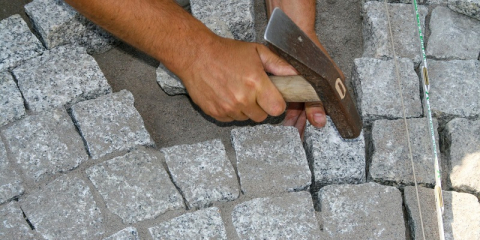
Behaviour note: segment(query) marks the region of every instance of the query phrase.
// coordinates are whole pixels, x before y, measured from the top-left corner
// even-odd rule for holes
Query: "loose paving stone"
[[[474,117],[480,115],[480,101],[478,101],[478,97],[480,94],[480,82],[477,80],[480,79],[480,61],[474,60],[462,60],[442,61],[428,60],[429,74],[429,78],[433,80],[431,82],[430,101],[433,113],[437,116],[441,116],[445,114],[463,117]]]
[[[24,20],[17,14],[0,21],[0,42],[0,72],[16,66],[20,64],[24,61],[39,55],[45,50],[41,43],[30,30]]]
[[[354,60],[354,68],[352,74],[352,80],[357,101],[357,105],[364,120],[369,121],[385,118],[402,118],[403,114],[402,101],[400,97],[399,84],[396,78],[395,60],[382,60],[370,58],[360,58]],[[406,117],[420,117],[422,113],[422,107],[420,97],[420,89],[418,77],[415,72],[412,61],[408,59],[397,59],[397,64],[399,68],[399,72]]]
[[[452,11],[446,7],[439,6],[434,9],[431,15],[430,25],[431,33],[428,41],[427,54],[438,59],[449,59],[453,58],[458,59],[478,59],[480,51],[480,23],[478,20]]]
[[[190,2],[192,14],[203,23],[205,18],[215,17],[226,23],[234,37],[238,40],[251,41],[249,42],[255,41],[254,16],[253,1],[247,0],[228,1],[218,0],[211,1],[201,0],[191,0]]]
[[[386,57],[393,58],[393,54],[389,32],[388,18],[384,2],[369,1],[365,3],[363,9],[363,24],[364,52],[363,57],[368,57],[377,58]],[[420,52],[420,42],[418,38],[418,30],[414,15],[412,4],[393,4],[388,4],[388,5],[396,55],[399,57],[412,59],[416,65],[420,63],[421,59]],[[428,8],[424,6],[418,6],[418,10],[420,15],[420,21],[424,30],[425,18],[428,12]]]
[[[29,60],[20,66],[14,69],[13,73],[18,82],[19,87],[25,99],[28,108],[37,112],[51,109],[62,106],[68,107],[80,101],[97,97],[111,92],[111,88],[94,58],[86,53],[84,49],[71,46],[63,46],[45,52],[43,55]]]
[[[476,19],[480,20],[480,0],[448,0],[448,7],[452,10]]]
[[[37,231],[46,239],[98,239],[104,232],[104,225],[102,215],[87,185],[83,180],[76,177],[68,176],[63,176],[46,185],[43,189],[35,190],[20,201],[20,205],[26,216]]]
[[[90,155],[93,159],[97,159],[111,153],[117,151],[128,150],[138,145],[153,146],[154,142],[145,128],[144,123],[140,115],[134,106],[134,99],[132,94],[126,90],[100,97],[99,98],[78,103],[72,106],[72,115],[86,143]]]
[[[132,227],[128,227],[118,232],[107,238],[102,239],[104,240],[139,240],[138,232],[137,232],[136,228]]]
[[[0,207],[0,219],[2,219],[0,226],[0,237],[3,239],[36,239],[34,233],[30,228],[26,220],[24,219],[22,210],[19,207],[17,202],[13,201],[9,203]]]
[[[449,149],[450,161],[450,165],[451,167],[449,175],[450,181],[453,189],[457,190],[471,192],[480,195],[480,169],[480,120],[474,121],[469,121],[471,120],[457,118],[450,121],[446,126],[446,138],[450,145]]]
[[[274,126],[265,124],[252,127],[237,128],[231,131],[231,140],[236,153],[237,163],[237,169],[243,193],[250,195],[253,194],[280,192],[300,190],[309,188],[311,181],[311,173],[308,166],[308,162],[297,129],[293,127]]]
[[[373,180],[382,183],[387,183],[404,184],[409,185],[414,183],[414,182],[406,132],[405,123],[403,119],[401,120],[378,120],[373,123],[372,131],[373,149],[372,162],[370,166],[370,175]],[[435,184],[434,173],[433,154],[431,139],[427,119],[425,118],[419,118],[417,119],[407,119],[409,133],[415,167],[416,178],[418,183],[431,184]],[[434,129],[438,128],[437,122],[434,118]],[[438,135],[436,134],[437,151],[439,151],[438,144]]]
[[[0,140],[0,204],[1,204],[19,195],[23,194],[24,190],[22,183],[23,181],[16,172],[12,169],[7,157],[7,154],[4,143]]]
[[[66,172],[75,168],[88,159],[83,142],[65,109],[55,109],[55,110],[41,113],[37,115],[32,115],[16,122],[3,131],[7,144],[10,148],[12,160],[23,170],[24,179],[32,181],[39,181],[49,176],[62,172]]]
[[[89,178],[100,193],[105,201],[108,209],[122,218],[124,223],[133,223],[148,219],[152,219],[170,210],[180,209],[184,206],[182,197],[177,191],[163,167],[161,162],[162,158],[161,154],[157,151],[149,149],[139,149],[124,155],[96,165],[90,168],[86,171]]]
[[[189,145],[180,145],[161,149],[165,156],[166,162],[174,183],[179,188],[186,200],[186,204],[190,208],[194,207],[198,208],[202,208],[210,206],[215,202],[222,202],[231,201],[237,199],[239,195],[239,189],[236,174],[226,154],[225,148],[221,141],[217,139],[210,141]]]
[[[225,227],[222,221],[219,208],[213,207],[185,214],[151,228],[148,228],[153,239],[157,240],[164,239],[227,239]]]
[[[470,194],[450,191],[443,191],[444,209],[443,220],[445,239],[480,239],[480,205],[476,197]],[[423,225],[425,230],[425,239],[439,239],[435,203],[435,198],[433,189],[419,187],[419,195],[422,212]],[[414,239],[421,239],[423,238],[416,194],[415,187],[405,187],[405,205],[409,218],[409,224]]]
[[[21,94],[13,78],[10,73],[6,72],[0,72],[0,112],[2,113],[0,116],[0,127],[19,119],[25,115],[25,109],[23,99]]]
[[[232,213],[232,218],[233,224],[240,239],[320,239],[320,231],[318,223],[316,219],[311,196],[308,192],[299,192],[297,193],[288,193],[281,197],[277,197],[259,198],[248,201],[235,206]]]
[[[363,133],[355,139],[349,140],[343,139],[339,134],[330,118],[327,116],[327,123],[324,128],[318,129],[309,124],[305,131],[305,148],[308,160],[312,169],[314,182],[319,185],[346,183],[360,183],[365,182],[366,178],[365,169],[365,145]]]
[[[405,239],[405,227],[402,210],[402,199],[400,191],[396,187],[384,186],[372,182],[358,185],[331,185],[324,187],[319,191],[318,196],[320,203],[323,220],[323,232],[329,239]]]

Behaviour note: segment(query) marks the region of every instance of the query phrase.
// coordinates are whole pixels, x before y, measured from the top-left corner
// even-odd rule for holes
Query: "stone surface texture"
[[[187,206],[190,208],[194,207],[201,208],[210,206],[215,202],[224,202],[234,200],[239,197],[239,187],[236,174],[226,154],[225,148],[221,141],[217,139],[210,141],[189,145],[179,145],[161,149],[164,154],[169,171],[175,184],[180,190],[185,198]]]
[[[476,19],[480,20],[480,0],[448,0],[448,7],[452,10]]]
[[[220,214],[220,209],[213,207],[185,214],[163,223],[157,226],[149,228],[150,234],[154,240],[167,239],[227,239],[225,227]]]
[[[104,226],[102,214],[99,209],[87,184],[82,180],[73,176],[63,176],[51,182],[42,189],[37,189],[20,201],[21,208],[37,232],[38,232],[46,239],[95,239],[101,237],[104,231]]]
[[[70,46],[63,46],[45,52],[43,55],[29,60],[13,70],[13,74],[18,81],[18,85],[26,101],[26,105],[30,110],[38,112],[64,106],[69,107],[73,104],[83,100],[94,98],[111,92],[111,88],[94,58],[86,53],[83,48],[77,48]]]
[[[127,89],[122,91],[97,98],[92,100],[86,101],[76,104],[72,108],[72,115],[86,143],[90,155],[93,159],[97,159],[113,152],[127,150],[139,145],[153,146],[154,142],[145,128],[142,118],[135,108],[133,95]]]
[[[88,157],[83,142],[69,116],[64,109],[56,109],[52,111],[43,112],[37,115],[31,115],[21,120],[16,122],[3,131],[7,144],[10,148],[12,160],[23,170],[24,178],[33,181],[39,181],[49,176],[74,169],[83,162],[87,161]]]
[[[145,149],[141,150],[136,150],[123,156],[117,157],[87,169],[87,174],[89,178],[100,193],[105,201],[109,210],[121,217],[124,223],[133,223],[148,219],[152,219],[170,210],[180,209],[184,207],[182,197],[176,190],[162,164],[162,157],[159,152],[152,150]]]
[[[0,140],[0,204],[4,203],[9,200],[21,194],[24,192],[24,188],[22,184],[23,182],[17,172],[13,170],[11,165],[8,160],[6,151],[4,143]]]
[[[19,206],[17,202],[12,201],[10,203],[0,206],[0,217],[1,221],[0,228],[0,237],[3,239],[20,239],[24,240],[37,239],[33,232],[30,228],[28,224],[23,217],[23,213]]]
[[[30,30],[24,20],[18,15],[11,15],[13,16],[0,21],[0,72],[16,66],[20,64],[24,61],[33,57],[37,56],[43,52],[44,48],[41,43]]]
[[[253,127],[246,127],[234,129],[231,132],[232,144],[236,152],[237,164],[237,169],[243,193],[249,195],[262,193],[291,191],[305,189],[309,188],[311,181],[311,173],[308,166],[308,162],[297,129],[293,127],[288,127],[274,126],[265,124]]]
[[[366,178],[365,167],[366,162],[365,155],[365,143],[363,133],[355,139],[349,140],[343,139],[339,134],[330,118],[328,116],[326,127],[318,129],[309,124],[305,131],[305,140],[304,145],[308,160],[313,173],[314,183],[319,185],[349,183],[360,183],[365,182]]]
[[[169,70],[161,63],[160,63],[156,70],[156,80],[157,82],[163,90],[163,91],[169,95],[174,95],[187,94],[185,87],[179,78],[173,73]]]
[[[315,217],[315,213],[312,200],[309,192],[300,192],[296,193],[287,193],[283,196],[279,197],[257,198],[240,204],[233,209],[232,216],[233,224],[240,239],[320,239],[320,229]]]
[[[130,226],[114,234],[109,237],[102,239],[105,240],[140,240],[136,228]]]
[[[318,193],[318,198],[320,203],[323,222],[323,232],[328,239],[405,239],[405,227],[402,210],[402,197],[400,192],[397,188],[382,185],[370,182],[370,183],[355,185],[329,185],[322,188]]]
[[[25,115],[25,111],[24,102],[21,94],[11,74],[5,71],[6,72],[0,72],[0,123],[0,127],[19,119]]]

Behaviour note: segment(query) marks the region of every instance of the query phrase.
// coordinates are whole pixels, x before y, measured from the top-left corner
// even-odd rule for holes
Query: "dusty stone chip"
[[[32,239],[37,239],[34,234],[34,233],[30,228],[27,222],[23,217],[23,213],[19,206],[17,202],[13,201],[0,207],[0,219],[2,219],[0,226],[0,235],[4,239],[23,239],[28,240]]]
[[[0,72],[0,123],[0,127],[19,119],[25,115],[25,111],[24,102],[21,94],[13,78],[10,73],[6,72]]]
[[[0,138],[0,204],[4,203],[9,200],[19,195],[23,194],[24,190],[23,186],[23,182],[17,172],[12,169],[12,165],[9,163],[5,146]]]

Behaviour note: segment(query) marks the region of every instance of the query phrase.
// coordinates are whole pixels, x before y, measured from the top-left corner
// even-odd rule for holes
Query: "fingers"
[[[309,122],[314,126],[318,128],[321,128],[325,126],[326,122],[326,115],[325,111],[321,102],[308,102],[310,103],[305,103],[305,106],[306,116]]]
[[[258,45],[257,50],[263,64],[265,71],[275,75],[285,76],[292,75],[297,75],[298,73],[295,68],[283,59],[274,53],[266,47],[262,45]]]

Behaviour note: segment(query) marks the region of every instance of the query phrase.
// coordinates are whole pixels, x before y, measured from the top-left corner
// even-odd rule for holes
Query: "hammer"
[[[278,53],[282,57],[294,67],[301,74],[297,76],[269,76],[273,83],[278,89],[287,102],[313,102],[320,101],[322,102],[326,112],[332,120],[338,131],[343,138],[350,139],[358,137],[362,129],[362,122],[354,103],[344,83],[345,78],[343,74],[332,60],[280,9],[276,8],[273,12],[267,26],[264,38]]]

